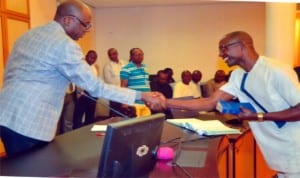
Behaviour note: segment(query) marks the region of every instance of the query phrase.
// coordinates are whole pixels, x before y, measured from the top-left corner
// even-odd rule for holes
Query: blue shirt
[[[83,60],[84,56],[79,45],[67,35],[61,25],[54,21],[43,26],[30,30],[22,36],[16,41],[9,57],[4,76],[4,85],[0,93],[0,125],[7,127],[20,134],[43,141],[50,141],[54,138],[57,124],[61,111],[65,93],[67,86],[71,82],[84,89],[94,97],[101,97],[112,100],[131,105],[133,104],[137,95],[136,91],[105,84],[92,73],[88,64]]]
[[[148,73],[145,65],[143,64],[142,63],[141,67],[136,66],[133,62],[129,62],[128,64],[123,67],[122,68],[120,72],[120,79],[122,80],[126,80],[128,81],[128,85],[127,87],[134,90],[143,92],[147,92],[151,91],[149,83],[149,73]],[[141,101],[137,101],[137,103],[144,103]]]

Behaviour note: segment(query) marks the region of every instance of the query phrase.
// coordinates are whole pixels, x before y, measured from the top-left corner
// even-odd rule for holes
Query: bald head
[[[224,81],[226,81],[227,77],[227,76],[224,70],[217,70],[214,77],[215,82],[220,83]]]
[[[241,31],[236,31],[229,33],[225,35],[225,36],[220,42],[228,41],[233,40],[239,41],[243,43],[245,45],[253,49],[254,49],[253,39],[252,38],[247,32]]]
[[[192,74],[192,79],[194,83],[196,83],[200,82],[202,77],[202,73],[198,70],[194,70]]]
[[[108,49],[107,53],[110,60],[116,62],[120,61],[119,60],[118,57],[118,53],[117,49],[113,48],[109,48],[111,49]]]
[[[188,70],[184,70],[181,74],[181,78],[183,83],[187,85],[191,82],[192,78],[192,73]]]
[[[55,18],[53,19],[57,20],[65,16],[72,14],[77,14],[83,11],[85,7],[86,8],[88,7],[83,3],[81,1],[75,0],[66,0],[59,4],[56,11]]]
[[[65,31],[73,40],[77,40],[85,35],[86,32],[88,32],[92,25],[91,24],[92,15],[91,11],[88,6],[80,1],[76,0],[66,0],[59,4],[57,8],[56,13],[54,19],[57,22],[63,27]]]

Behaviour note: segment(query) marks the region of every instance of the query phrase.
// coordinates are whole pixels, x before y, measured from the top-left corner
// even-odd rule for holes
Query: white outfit
[[[293,71],[291,67],[277,61],[271,60],[265,57],[260,56],[256,63],[248,74],[248,76],[245,82],[245,89],[269,112],[274,112],[284,110],[294,106],[300,103],[300,87],[296,73]],[[286,122],[284,126],[280,128],[272,121],[266,121],[262,122],[250,121],[249,123],[254,135],[267,163],[273,169],[285,173],[300,173],[300,121],[290,122]],[[258,112],[263,112],[260,108],[240,90],[242,78],[245,71],[241,69],[237,69],[232,72],[229,82],[222,86],[220,89],[235,96],[242,102],[250,102]]]
[[[93,74],[97,77],[99,76],[99,74],[97,68],[95,64],[91,65],[90,66],[91,70]]]
[[[126,63],[122,60],[118,60],[120,61],[117,63],[113,61],[110,60],[104,67],[103,70],[104,80],[106,83],[115,85],[120,86],[120,73],[121,69],[125,64]]]
[[[183,97],[188,96],[194,96],[192,97],[197,98],[201,96],[200,91],[197,87],[193,82],[190,82],[189,85],[184,84],[182,81],[180,81],[176,83],[174,87],[173,94],[173,98]]]

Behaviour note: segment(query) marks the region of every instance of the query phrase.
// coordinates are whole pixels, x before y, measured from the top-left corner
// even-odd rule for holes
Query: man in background
[[[173,96],[173,90],[168,81],[168,73],[163,70],[160,70],[157,72],[156,79],[150,82],[150,85],[151,91],[157,91],[161,93],[167,98],[172,98]],[[164,112],[166,114],[166,118],[171,118],[173,117],[169,109]],[[152,113],[155,113],[155,111],[152,111]]]
[[[75,107],[73,119],[73,129],[76,129],[82,127],[83,125],[87,125],[93,123],[94,121],[94,116],[96,107],[97,99],[96,97],[92,97],[88,92],[77,87],[77,93],[78,97],[75,103]],[[92,50],[89,50],[86,55],[85,58],[86,63],[90,66],[91,71],[95,77],[98,77],[98,72],[97,68],[95,64],[97,59],[97,55],[96,51]],[[84,122],[83,119],[83,115],[84,117]],[[81,93],[83,92],[84,94]]]
[[[132,48],[130,51],[130,62],[121,69],[120,73],[121,83],[121,87],[129,88],[137,91],[148,92],[152,90],[150,90],[149,79],[149,74],[146,68],[146,66],[143,62],[144,58],[144,54],[142,50],[139,48]],[[151,115],[151,110],[147,107],[143,101],[139,100],[140,101],[136,101],[135,107],[137,116],[144,116]]]
[[[151,82],[150,81],[150,85],[151,91],[158,91],[162,93],[166,98],[172,98],[173,96],[173,91],[171,86],[169,85],[168,80],[168,72],[167,74],[164,70],[160,70],[157,72],[156,79]]]
[[[121,81],[120,80],[120,73],[121,69],[125,64],[125,62],[124,61],[119,59],[118,55],[118,51],[114,48],[109,48],[107,52],[109,58],[109,62],[105,64],[104,68],[103,69],[104,80],[106,83],[118,86],[120,86]]]
[[[103,72],[104,80],[106,83],[118,86],[120,86],[121,81],[120,78],[120,73],[121,69],[125,64],[125,62],[124,61],[119,59],[118,55],[118,51],[114,48],[110,48],[107,52],[109,58],[109,62],[104,65]],[[119,111],[120,109],[121,104],[117,102],[110,101],[109,103],[110,107],[110,111],[109,115],[110,117],[119,116],[114,110]]]
[[[163,70],[168,74],[168,83],[172,85],[173,83],[174,85],[175,81],[173,77],[173,75],[174,73],[172,68],[168,67]]]
[[[194,98],[198,98],[201,96],[199,88],[198,89],[194,83],[192,83],[192,73],[188,70],[184,70],[181,74],[181,78],[182,80],[176,83],[174,87],[173,94],[173,98],[177,98],[191,96]]]
[[[192,73],[192,82],[196,87],[198,91],[199,91],[201,96],[202,96],[201,89],[200,85],[201,86],[200,82],[202,78],[202,74],[200,70],[194,70]]]
[[[213,78],[209,80],[205,83],[204,88],[206,95],[205,97],[209,97],[210,96],[216,91],[223,85],[227,82],[227,76],[225,72],[223,71],[225,70],[217,70],[215,73],[214,78]]]

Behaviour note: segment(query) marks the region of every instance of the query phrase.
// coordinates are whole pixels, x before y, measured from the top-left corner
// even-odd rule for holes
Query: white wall
[[[198,69],[202,71],[204,81],[212,77],[214,73],[217,69],[222,68],[229,72],[222,60],[218,58],[218,42],[223,35],[229,32],[237,30],[244,30],[252,34],[258,52],[264,53],[265,27],[265,3],[241,3],[228,3],[224,2],[219,4],[184,6],[138,7],[132,8],[110,8],[98,9],[95,11],[96,17],[96,47],[99,54],[98,62],[101,68],[108,60],[106,52],[108,48],[113,47],[117,48],[121,59],[128,60],[129,56],[129,50],[134,47],[139,47],[145,51],[144,62],[148,67],[149,73],[154,73],[158,70],[166,67],[170,67],[174,69],[176,80],[180,79],[181,72],[186,69],[191,70]]]

